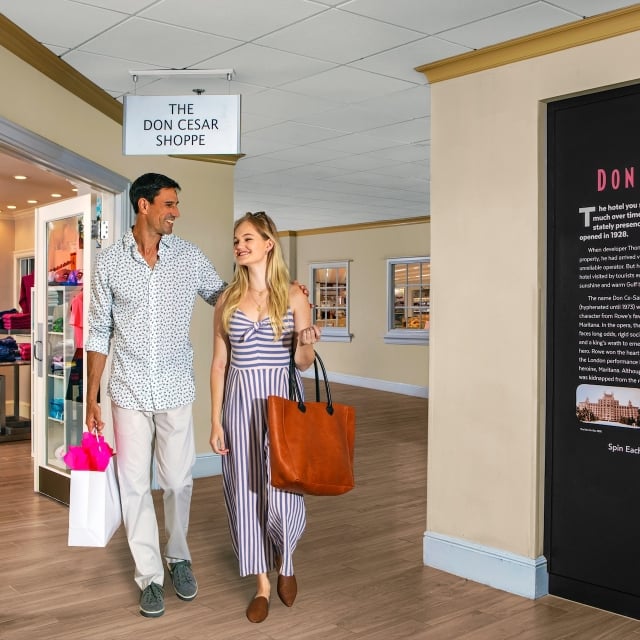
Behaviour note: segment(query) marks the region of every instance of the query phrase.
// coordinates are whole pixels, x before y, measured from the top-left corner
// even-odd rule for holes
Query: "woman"
[[[269,569],[278,570],[277,592],[285,606],[292,606],[297,593],[297,584],[293,569],[293,553],[305,527],[305,507],[302,495],[278,490],[270,485],[267,424],[267,395],[288,396],[289,355],[294,352],[296,372],[307,369],[314,361],[314,345],[320,337],[320,329],[311,323],[311,313],[307,296],[297,284],[291,284],[274,223],[264,212],[246,214],[234,224],[235,278],[216,303],[214,318],[214,351],[211,370],[212,422],[210,443],[214,452],[222,455],[223,485],[233,547],[239,561],[240,576],[256,575],[256,592],[245,613],[251,622],[262,622],[268,615],[270,596]]]

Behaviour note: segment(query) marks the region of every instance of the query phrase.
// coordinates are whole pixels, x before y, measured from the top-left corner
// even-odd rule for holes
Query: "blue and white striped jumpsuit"
[[[236,310],[230,319],[229,336],[231,354],[225,385],[222,420],[228,454],[222,458],[223,485],[233,548],[238,558],[241,576],[262,573],[274,568],[276,555],[282,558],[282,575],[293,575],[293,553],[305,527],[306,521],[304,500],[302,495],[275,489],[270,483],[267,419],[267,396],[272,395],[288,396],[288,373],[293,333],[293,314],[289,308],[284,320],[284,333],[276,342],[269,318],[253,323],[241,310]]]

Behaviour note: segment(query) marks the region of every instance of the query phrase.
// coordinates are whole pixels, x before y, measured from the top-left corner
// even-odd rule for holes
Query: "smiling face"
[[[173,231],[173,226],[175,219],[181,215],[178,206],[179,202],[176,189],[170,188],[162,188],[151,202],[145,198],[139,198],[139,209],[138,216],[143,216],[147,229],[160,235],[170,235]]]
[[[273,242],[270,238],[265,239],[259,232],[255,226],[248,221],[242,221],[236,228],[234,234],[234,255],[238,265],[247,266],[259,263],[266,260],[269,252],[274,247]]]

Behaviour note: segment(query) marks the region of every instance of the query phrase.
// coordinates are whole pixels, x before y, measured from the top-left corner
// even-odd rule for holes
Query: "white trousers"
[[[135,564],[135,581],[142,590],[152,582],[164,585],[164,567],[163,556],[169,562],[191,559],[187,543],[190,507],[193,486],[192,471],[195,461],[195,448],[191,404],[164,411],[138,411],[121,408],[112,403],[112,411],[116,448],[117,464],[124,523],[129,545]],[[165,526],[167,542],[162,555],[160,549],[158,524],[151,489],[151,478],[153,454],[155,454],[158,484],[163,491]]]

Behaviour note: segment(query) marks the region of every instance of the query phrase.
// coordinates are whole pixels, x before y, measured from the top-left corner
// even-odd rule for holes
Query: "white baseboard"
[[[431,532],[425,532],[423,546],[423,560],[425,565],[511,593],[532,599],[548,595],[548,582],[547,561],[543,556],[533,559]]]
[[[331,372],[327,372],[330,383],[344,384],[406,395],[428,398],[428,387],[413,385],[363,377]],[[301,374],[304,378],[314,378],[314,372],[313,367],[311,367]]]

